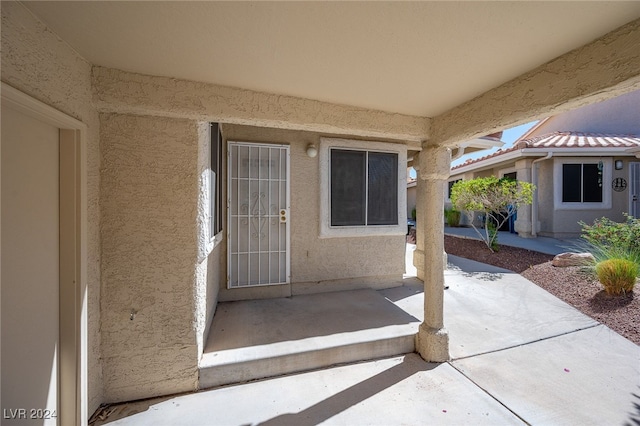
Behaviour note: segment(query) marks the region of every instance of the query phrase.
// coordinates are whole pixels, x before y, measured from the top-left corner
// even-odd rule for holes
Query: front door
[[[228,288],[282,284],[289,283],[290,275],[289,244],[289,145],[284,145],[229,142],[228,151],[228,264]]]
[[[630,192],[630,201],[629,214],[636,218],[640,218],[640,162],[633,162],[629,163],[630,167],[630,182],[629,186]]]
[[[27,425],[31,424],[48,425],[58,424],[60,376],[59,305],[60,262],[59,191],[59,129],[3,105],[2,115],[1,192],[1,266],[2,298],[1,315],[2,333],[1,352],[3,424]]]

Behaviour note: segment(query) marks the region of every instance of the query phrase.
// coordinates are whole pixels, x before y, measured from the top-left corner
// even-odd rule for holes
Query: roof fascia
[[[451,171],[452,176],[473,171],[480,171],[492,168],[496,165],[526,157],[541,157],[545,156],[549,153],[553,153],[553,157],[565,157],[569,156],[576,157],[622,156],[633,156],[640,152],[640,148],[618,147],[620,148],[592,148],[587,150],[583,148],[526,148],[500,155],[481,161],[457,168]]]
[[[503,154],[481,161],[457,168],[450,174],[455,175],[472,171],[478,171],[486,169],[498,164],[519,159],[519,158],[527,156],[534,156],[534,157],[547,155],[545,153],[531,152],[530,155],[526,155],[525,150],[517,150]]]
[[[522,149],[523,153],[531,153],[533,152],[546,154],[551,152],[556,156],[578,156],[582,157],[605,156],[630,156],[634,155],[633,152],[630,152],[629,147],[617,147],[597,148],[592,148],[537,148],[528,148]]]

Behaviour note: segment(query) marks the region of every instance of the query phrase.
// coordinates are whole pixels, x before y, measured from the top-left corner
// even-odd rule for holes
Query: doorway
[[[0,275],[2,294],[1,318],[2,420],[2,424],[37,425],[80,424],[86,419],[86,364],[80,360],[86,359],[86,309],[82,301],[86,291],[83,268],[85,255],[82,226],[84,214],[81,191],[83,180],[81,131],[83,124],[12,88],[2,84],[1,187],[1,255]]]
[[[228,151],[229,170],[228,189],[228,287],[233,288],[281,284],[289,283],[290,271],[289,234],[290,230],[289,215],[289,145],[284,145],[229,142]]]

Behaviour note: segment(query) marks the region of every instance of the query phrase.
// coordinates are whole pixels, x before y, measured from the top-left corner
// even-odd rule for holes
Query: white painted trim
[[[612,173],[613,163],[612,158],[603,158],[597,160],[603,162],[602,184],[603,196],[603,201],[600,203],[587,203],[583,202],[569,203],[562,202],[562,181],[563,177],[562,164],[580,164],[593,162],[593,157],[588,159],[581,157],[566,157],[560,158],[554,157],[554,204],[556,210],[602,210],[611,209],[612,203],[612,191],[611,187],[608,183],[612,181]]]
[[[407,146],[400,144],[333,138],[321,138],[319,150],[320,184],[320,221],[319,238],[344,237],[405,235],[407,230],[406,219],[406,203],[407,171],[405,165],[407,161]],[[330,167],[329,152],[331,148],[339,148],[365,151],[386,152],[398,154],[398,204],[397,208],[398,220],[398,225],[355,226],[347,227],[330,227]]]
[[[0,93],[3,108],[11,108],[35,119],[67,131],[61,133],[61,140],[74,145],[71,162],[75,164],[76,169],[74,173],[76,181],[73,198],[76,204],[73,209],[76,213],[75,222],[76,259],[75,268],[77,279],[71,293],[75,295],[75,315],[70,316],[75,318],[74,329],[71,334],[75,334],[76,347],[75,352],[75,391],[68,390],[60,391],[60,398],[64,398],[65,394],[75,395],[75,401],[70,403],[75,406],[75,414],[57,419],[66,424],[86,424],[88,420],[88,311],[87,286],[87,199],[86,136],[87,126],[80,121],[35,99],[28,95],[2,82],[0,86]]]

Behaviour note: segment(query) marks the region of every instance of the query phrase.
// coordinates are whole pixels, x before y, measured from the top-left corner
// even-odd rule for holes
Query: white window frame
[[[508,167],[510,168],[500,169],[499,172],[499,176],[500,178],[504,178],[505,175],[516,172],[515,173],[517,174],[517,170],[516,167]]]
[[[407,230],[406,215],[407,149],[406,145],[389,143],[353,140],[334,138],[321,138],[319,150],[320,182],[320,238],[396,235],[405,235]],[[390,153],[398,155],[398,199],[397,206],[398,224],[393,225],[331,226],[330,219],[330,200],[331,196],[330,187],[330,152],[333,148],[338,149]]]
[[[554,189],[554,202],[556,210],[602,210],[611,209],[612,203],[612,191],[610,183],[612,179],[613,162],[611,158],[584,157],[578,158],[555,158],[554,161]],[[563,170],[563,164],[591,164],[600,162],[601,160],[603,164],[602,177],[602,202],[562,202]]]

